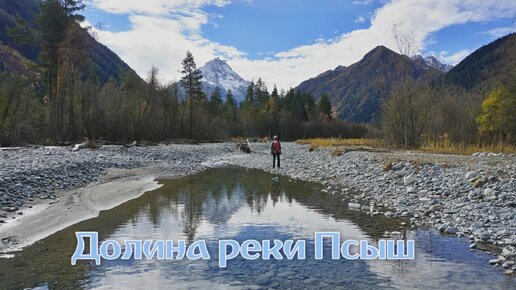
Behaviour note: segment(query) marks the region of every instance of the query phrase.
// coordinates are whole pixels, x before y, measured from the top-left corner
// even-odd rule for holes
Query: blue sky
[[[233,46],[240,50],[244,51],[252,58],[261,58],[268,53],[288,50],[306,44],[313,43],[318,39],[331,39],[343,32],[351,31],[367,24],[354,22],[362,14],[364,18],[378,5],[353,5],[348,1],[331,0],[327,1],[318,1],[312,0],[308,1],[290,0],[279,1],[271,0],[253,1],[239,1],[225,7],[211,6],[205,10],[209,13],[222,16],[221,18],[215,17],[212,22],[203,28],[203,35],[207,38],[224,44]]]
[[[177,80],[181,60],[187,50],[192,51],[199,65],[217,56],[226,59],[233,68],[246,79],[264,78],[269,85],[276,84],[282,88],[296,86],[299,82],[340,65],[349,65],[357,61],[372,48],[380,44],[398,50],[392,34],[392,25],[397,24],[403,34],[413,36],[417,54],[437,56],[444,63],[455,64],[477,48],[501,36],[516,30],[516,2],[505,0],[486,0],[482,1],[464,0],[359,0],[355,1],[335,0],[127,0],[88,0],[85,13],[87,20],[93,27],[98,39],[116,52],[143,77],[152,65],[159,67],[164,80]]]

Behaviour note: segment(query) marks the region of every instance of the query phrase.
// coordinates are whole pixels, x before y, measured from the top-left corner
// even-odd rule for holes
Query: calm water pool
[[[513,278],[487,265],[490,256],[478,251],[470,252],[467,243],[455,238],[441,236],[433,231],[398,229],[402,219],[389,219],[382,216],[372,217],[363,213],[346,209],[347,201],[338,196],[322,193],[318,184],[290,181],[282,176],[277,182],[267,173],[239,168],[218,168],[194,176],[173,180],[161,179],[162,187],[111,210],[102,212],[99,217],[82,222],[55,234],[18,253],[11,259],[0,259],[0,287],[7,289],[33,288],[48,289],[125,289],[129,288],[148,289],[182,289],[186,288],[239,289],[283,288],[342,289],[436,289],[515,289]],[[302,239],[308,242],[306,260],[260,260],[249,261],[239,258],[229,261],[227,269],[220,269],[216,259],[206,261],[172,260],[162,261],[154,260],[103,261],[100,267],[83,260],[72,268],[69,261],[76,247],[75,231],[98,231],[100,239],[130,240],[138,239],[207,240],[209,252],[216,252],[219,239],[247,240]],[[416,259],[412,261],[353,261],[328,259],[314,260],[311,248],[315,231],[339,231],[342,239],[367,239],[373,242],[381,238],[384,231],[401,230],[403,238],[416,240]]]

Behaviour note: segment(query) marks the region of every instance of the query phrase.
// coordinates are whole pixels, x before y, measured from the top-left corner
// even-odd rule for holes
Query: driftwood
[[[122,144],[123,147],[127,148],[136,147],[134,146],[139,146],[138,142],[136,141],[134,141],[130,144]]]
[[[75,144],[74,148],[71,150],[74,152],[78,151],[81,149],[85,148],[94,149],[98,149],[99,147],[95,142],[94,140],[87,140],[80,144]]]
[[[131,144],[122,144],[122,146],[126,148],[137,147],[157,146],[159,145],[158,143],[149,141],[138,141],[134,140]]]
[[[237,143],[237,145],[238,149],[247,154],[251,153],[251,147],[250,143],[248,139],[246,139],[245,142],[241,142]]]
[[[191,139],[169,139],[171,140],[167,140],[160,143],[166,145],[177,144],[184,144],[193,145],[197,145],[199,144],[197,140]]]
[[[375,148],[364,146],[360,146],[356,147],[346,147],[342,148],[344,151],[344,153],[355,151],[361,151],[379,153],[386,153],[390,152],[390,150],[383,148]]]

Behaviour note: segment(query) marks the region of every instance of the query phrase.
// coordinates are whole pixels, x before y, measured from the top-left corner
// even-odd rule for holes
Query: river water
[[[0,289],[36,288],[41,289],[183,289],[187,288],[234,289],[290,288],[335,289],[514,289],[515,283],[512,277],[503,275],[502,271],[489,266],[487,262],[493,257],[479,251],[469,251],[468,242],[452,237],[447,237],[428,230],[400,229],[400,224],[406,220],[379,216],[373,217],[364,213],[347,209],[348,201],[339,196],[322,193],[319,184],[292,181],[285,177],[276,178],[261,171],[238,168],[216,168],[197,175],[178,179],[161,179],[162,187],[101,214],[96,218],[85,221],[59,232],[15,254],[14,258],[0,260]],[[275,240],[301,239],[307,241],[307,258],[303,260],[246,260],[239,258],[228,261],[228,268],[219,268],[217,259],[191,261],[186,259],[161,261],[156,259],[103,261],[100,266],[81,260],[75,267],[69,264],[76,245],[75,231],[98,231],[100,240],[113,239],[123,244],[123,240],[206,240],[210,253],[216,253],[219,239],[234,239],[241,242],[249,239],[262,240]],[[366,261],[332,260],[327,251],[323,260],[315,260],[312,252],[314,235],[318,231],[340,232],[341,239],[368,240],[374,244],[387,231],[400,231],[403,239],[414,239],[416,244],[416,259],[408,261]]]

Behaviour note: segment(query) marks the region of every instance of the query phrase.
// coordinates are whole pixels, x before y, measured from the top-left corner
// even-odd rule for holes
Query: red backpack
[[[281,154],[281,145],[279,141],[278,140],[274,140],[272,143],[272,153]]]

